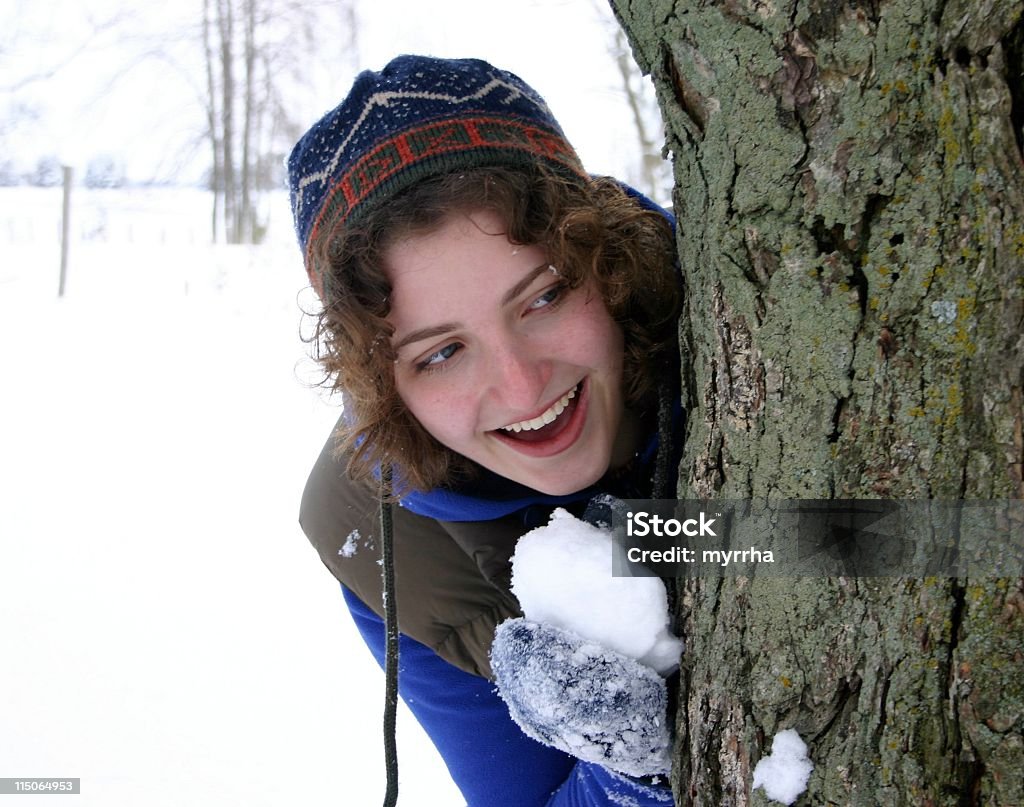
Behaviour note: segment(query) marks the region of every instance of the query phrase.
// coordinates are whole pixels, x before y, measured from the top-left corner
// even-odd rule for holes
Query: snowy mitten
[[[582,759],[633,777],[667,773],[670,767],[669,752],[671,743],[667,722],[667,689],[664,681],[655,671],[620,653],[556,627],[519,618],[504,621],[497,629],[491,651],[491,662],[499,692],[516,724],[531,738]]]

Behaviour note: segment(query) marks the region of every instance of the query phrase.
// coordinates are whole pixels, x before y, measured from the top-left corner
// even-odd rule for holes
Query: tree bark
[[[679,495],[687,498],[1006,499],[1024,496],[1024,143],[1023,3],[1004,0],[612,0],[639,63],[656,81],[674,163],[678,243],[686,294],[683,383],[689,417]],[[794,727],[808,744],[815,769],[800,804],[904,805],[1024,805],[1024,581],[1017,579],[874,578],[766,579],[754,577],[683,581],[678,616],[687,644],[681,676],[673,784],[678,805],[767,804],[763,791],[752,791],[752,770],[779,729]]]

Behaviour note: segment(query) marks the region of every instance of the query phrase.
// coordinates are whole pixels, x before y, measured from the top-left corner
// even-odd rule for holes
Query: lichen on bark
[[[682,328],[684,398],[689,411],[680,496],[703,498],[1019,498],[1024,496],[1024,166],[1024,27],[1021,2],[957,0],[612,0],[642,68],[652,73],[666,120],[667,149],[673,158],[679,251],[687,302]],[[750,772],[777,730],[794,726],[808,742],[817,767],[803,803],[812,804],[1024,804],[1024,597],[1021,579],[778,579],[687,580],[682,586],[679,617],[689,645],[682,669],[675,786],[680,804],[759,804],[765,796],[750,791]]]

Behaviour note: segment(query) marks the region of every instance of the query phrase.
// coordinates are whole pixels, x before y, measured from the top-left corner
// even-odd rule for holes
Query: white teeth
[[[567,407],[570,400],[574,398],[576,394],[576,388],[573,388],[547,410],[537,417],[533,419],[519,422],[502,427],[502,430],[506,431],[517,432],[535,430],[540,428],[554,421]]]

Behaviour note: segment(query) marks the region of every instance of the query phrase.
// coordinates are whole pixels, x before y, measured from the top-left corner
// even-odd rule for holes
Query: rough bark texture
[[[642,68],[652,73],[659,92],[676,179],[675,203],[688,312],[681,332],[690,415],[680,496],[704,498],[1018,498],[1024,495],[1022,423],[1024,406],[1024,100],[1022,3],[1009,0],[612,0]],[[678,617],[688,644],[682,672],[674,785],[678,805],[768,804],[762,790],[751,791],[752,769],[778,730],[795,727],[807,742],[816,768],[800,804],[911,805],[1024,804],[1024,582],[1016,579],[736,579],[686,581]]]

